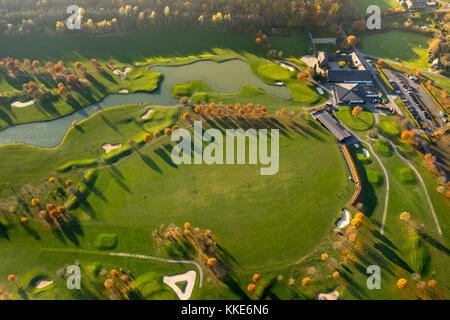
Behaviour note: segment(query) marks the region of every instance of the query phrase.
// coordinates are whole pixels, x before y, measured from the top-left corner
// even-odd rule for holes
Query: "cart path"
[[[418,171],[410,161],[402,156],[395,145],[392,141],[382,136],[380,136],[381,138],[390,143],[391,146],[393,147],[394,151],[399,158],[404,162],[414,171],[420,182],[423,188],[429,206],[439,235],[442,235],[442,231],[439,222],[434,208],[430,197],[427,190],[426,186],[422,177]]]

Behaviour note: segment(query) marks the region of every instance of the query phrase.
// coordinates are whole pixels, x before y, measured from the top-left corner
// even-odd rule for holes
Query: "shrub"
[[[404,184],[415,184],[417,181],[415,174],[411,168],[407,167],[403,167],[396,170],[396,174],[400,181]]]
[[[387,157],[391,157],[393,153],[393,150],[391,145],[386,141],[385,141],[380,140],[375,143],[374,147],[377,153]]]
[[[144,137],[144,142],[147,143],[151,141],[152,140],[152,136],[149,134],[145,134]]]
[[[369,182],[373,185],[377,187],[381,185],[383,181],[383,179],[380,172],[377,170],[371,169],[367,169],[367,178]]]

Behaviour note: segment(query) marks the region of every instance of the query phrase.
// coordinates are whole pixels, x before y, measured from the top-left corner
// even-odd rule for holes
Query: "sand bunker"
[[[11,104],[12,107],[18,107],[20,108],[29,106],[35,103],[36,102],[33,98],[33,100],[31,100],[27,102],[22,102],[16,101],[12,103]]]
[[[347,209],[343,209],[342,212],[342,218],[336,223],[337,227],[341,228],[342,229],[346,227],[350,224],[350,213]]]
[[[145,114],[141,116],[141,119],[148,119],[152,113],[153,113],[154,109],[149,109]]]
[[[368,153],[367,149],[363,148],[363,152],[365,156],[365,157],[369,158],[370,156],[369,151]]]
[[[113,74],[118,75],[123,79],[126,79],[127,77],[127,73],[131,71],[131,67],[126,67],[123,72],[118,69],[113,70]]]
[[[41,289],[46,287],[52,284],[53,282],[54,281],[39,280],[36,284],[36,288]]]
[[[192,270],[182,274],[171,276],[164,276],[162,280],[166,284],[174,290],[180,300],[188,300],[190,297],[192,293],[194,287],[196,275],[195,271]],[[183,292],[180,288],[175,284],[178,282],[183,282],[181,281],[186,281],[187,283]]]
[[[328,293],[319,293],[318,296],[318,300],[337,300],[339,296],[339,292],[336,290],[334,290]]]
[[[287,69],[292,72],[295,71],[295,68],[286,64],[282,63],[280,63],[280,66]]]
[[[122,89],[118,91],[118,93],[123,94],[128,94],[129,92],[129,90],[127,89]]]
[[[122,144],[110,145],[112,144],[103,144],[102,147],[104,149],[105,153],[108,153],[112,151],[113,150],[118,149],[122,147]]]

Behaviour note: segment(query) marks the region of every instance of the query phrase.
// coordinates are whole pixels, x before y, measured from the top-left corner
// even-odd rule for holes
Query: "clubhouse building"
[[[376,87],[370,71],[366,69],[365,65],[361,61],[355,52],[347,53],[343,53],[329,54],[325,52],[318,52],[318,65],[322,72],[326,74],[328,82],[332,85],[332,90],[337,104],[353,104],[376,103],[381,102],[382,96]]]

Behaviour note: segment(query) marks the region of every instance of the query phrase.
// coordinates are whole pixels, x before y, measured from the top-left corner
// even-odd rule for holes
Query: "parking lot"
[[[415,77],[409,77],[408,75],[393,71],[384,69],[386,75],[395,92],[402,101],[411,114],[425,131],[430,135],[439,128],[444,125],[444,119],[435,103],[420,85],[419,80]]]

